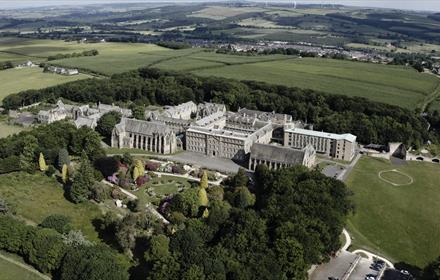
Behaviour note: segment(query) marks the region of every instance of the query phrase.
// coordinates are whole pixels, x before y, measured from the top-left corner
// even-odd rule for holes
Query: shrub
[[[44,228],[49,228],[53,229],[62,234],[64,233],[68,233],[72,228],[71,224],[69,223],[71,222],[70,218],[63,215],[55,214],[47,217],[41,222],[40,226]]]
[[[92,199],[93,199],[98,202],[102,202],[110,198],[111,196],[111,188],[105,184],[101,183],[95,183],[92,189]]]
[[[144,186],[150,179],[151,178],[147,175],[143,175],[145,176],[141,176],[136,179],[136,185],[139,187]]]
[[[113,157],[104,157],[96,160],[94,164],[94,167],[101,172],[104,177],[108,177],[112,175],[118,171],[119,167],[119,162]]]
[[[129,200],[127,201],[127,205],[128,209],[129,209],[134,212],[141,212],[142,208],[143,208],[143,204],[139,202],[139,200],[137,199],[135,200]]]
[[[28,239],[26,246],[29,251],[27,258],[30,263],[34,265],[37,269],[45,273],[47,273],[56,270],[59,266],[62,259],[65,253],[66,247],[64,243],[60,234],[54,230],[50,229],[44,229],[36,231],[36,232],[32,239]]]
[[[52,177],[56,172],[56,170],[54,166],[50,165],[49,164],[47,171],[45,173],[48,177]]]
[[[11,156],[4,159],[0,159],[0,174],[6,173],[15,172],[20,170],[20,161],[18,156]]]
[[[25,224],[11,216],[4,215],[0,215],[0,249],[2,249],[10,252],[17,253],[23,252],[23,245],[25,241],[33,232],[33,228],[25,225]]]
[[[172,173],[175,174],[184,174],[185,172],[185,171],[182,165],[178,164],[174,165],[172,167]]]
[[[151,171],[157,171],[159,169],[160,165],[160,164],[161,163],[155,162],[150,161],[146,163],[145,168],[146,170]]]

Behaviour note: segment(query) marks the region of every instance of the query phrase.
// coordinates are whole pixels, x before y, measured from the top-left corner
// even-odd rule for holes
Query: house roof
[[[275,146],[273,145],[254,143],[251,148],[251,157],[260,160],[265,160],[271,162],[280,162],[291,165],[298,164],[302,164],[306,153],[304,149],[302,150],[297,150],[287,147]]]
[[[173,132],[167,125],[161,122],[151,121],[143,121],[134,119],[122,118],[120,123],[115,126],[116,130],[120,132],[138,133],[144,135],[167,135]]]
[[[355,142],[357,137],[355,135],[347,133],[345,134],[338,134],[323,132],[305,129],[297,128],[293,128],[289,129],[286,129],[286,132],[294,133],[311,136],[325,138],[337,140],[343,140],[354,143]]]

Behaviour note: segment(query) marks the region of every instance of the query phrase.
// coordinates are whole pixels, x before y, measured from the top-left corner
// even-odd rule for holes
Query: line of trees
[[[65,225],[66,219],[58,217],[49,217],[38,227],[28,226],[14,216],[8,213],[0,213],[0,249],[20,255],[30,264],[43,273],[52,275],[55,280],[106,279],[123,280],[128,278],[127,268],[118,263],[117,258],[110,248],[103,245],[96,245],[84,238],[80,231],[72,231],[63,234],[55,229],[61,225]]]
[[[13,109],[40,101],[54,102],[61,97],[77,102],[132,103],[139,105],[157,104],[162,105],[176,105],[186,101],[202,102],[206,101],[224,103],[230,110],[236,110],[240,107],[290,114],[295,119],[314,124],[316,130],[321,130],[342,133],[350,132],[358,136],[359,141],[366,144],[371,143],[385,144],[389,142],[402,142],[408,145],[419,146],[428,140],[438,142],[440,138],[433,127],[432,132],[428,132],[426,120],[420,116],[420,112],[414,111],[391,105],[370,101],[364,98],[335,95],[331,95],[315,91],[269,84],[252,81],[238,81],[215,77],[198,77],[190,74],[182,73],[167,72],[149,68],[113,75],[110,79],[91,79],[73,82],[40,90],[31,90],[8,96],[3,101],[4,108]]]
[[[61,59],[78,57],[87,56],[95,56],[99,55],[99,51],[95,49],[92,50],[86,51],[84,51],[79,53],[63,54],[58,54],[51,56],[50,55],[47,59],[48,61],[57,60]]]
[[[0,62],[0,70],[4,70],[14,68],[14,64],[10,61],[6,61],[4,62]]]
[[[40,126],[30,131],[26,131],[4,138],[0,139],[0,173],[7,173],[17,171],[35,172],[37,169],[38,161],[40,153],[44,155],[45,161],[48,165],[57,167],[61,169],[63,165],[67,163],[69,155],[79,156],[84,152],[89,160],[94,161],[105,156],[105,152],[101,146],[101,138],[99,134],[90,128],[82,127],[78,129],[71,123],[62,121],[47,125]]]

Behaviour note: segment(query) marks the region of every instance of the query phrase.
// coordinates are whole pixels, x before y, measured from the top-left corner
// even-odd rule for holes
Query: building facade
[[[186,120],[190,120],[194,115],[194,118],[197,112],[197,106],[194,102],[190,101],[189,102],[183,103],[176,106],[166,106],[164,111],[162,115],[170,118]]]
[[[270,169],[278,170],[276,169],[291,167],[295,165],[302,165],[309,168],[313,167],[315,164],[316,154],[315,150],[312,145],[308,145],[302,149],[298,150],[287,147],[255,143],[251,148],[249,162],[249,170],[255,171],[256,167],[262,164],[266,165]]]
[[[297,149],[301,149],[305,147],[309,144],[313,146],[316,152],[337,159],[347,161],[351,161],[355,155],[356,143],[356,136],[349,134],[337,134],[329,133],[297,128],[284,128],[284,146]]]
[[[252,122],[253,126],[249,128],[248,123],[241,131],[235,122],[233,126],[229,126],[228,118],[224,117],[218,117],[216,118],[212,118],[211,122],[197,122],[200,124],[204,124],[204,126],[196,125],[191,126],[186,132],[186,150],[203,154],[209,156],[227,158],[241,161],[245,160],[247,155],[250,151],[251,147],[254,143],[270,143],[272,135],[273,128],[271,123],[257,122]]]
[[[164,123],[138,120],[134,119],[122,118],[120,123],[115,126],[112,133],[111,146],[117,148],[130,148],[139,149],[155,153],[164,154],[170,154],[177,151],[177,141],[175,133]]]
[[[49,124],[59,120],[70,119],[74,120],[75,125],[79,128],[79,127],[86,126],[94,129],[97,125],[97,121],[106,113],[114,111],[120,113],[124,117],[131,117],[133,112],[129,109],[122,108],[113,104],[109,105],[100,103],[95,107],[91,107],[88,105],[81,105],[81,106],[65,104],[60,100],[58,100],[55,108],[48,110],[40,110],[37,116],[37,118],[40,123]]]

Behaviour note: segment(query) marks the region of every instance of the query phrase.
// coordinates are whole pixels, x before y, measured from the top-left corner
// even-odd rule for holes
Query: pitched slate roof
[[[116,125],[116,129],[120,132],[124,132],[135,133],[145,135],[167,135],[173,132],[166,124],[161,122],[151,121],[146,121],[138,120],[134,119],[122,118],[120,123]]]
[[[251,148],[251,157],[260,160],[265,160],[269,162],[279,162],[291,165],[302,164],[305,154],[305,150],[297,150],[287,147],[276,146],[272,145],[254,143]]]
[[[356,142],[356,136],[348,133],[344,134],[338,134],[323,132],[305,129],[297,128],[292,128],[290,129],[286,129],[286,132],[294,133],[311,136],[325,138],[339,140],[344,140],[352,143]]]

